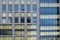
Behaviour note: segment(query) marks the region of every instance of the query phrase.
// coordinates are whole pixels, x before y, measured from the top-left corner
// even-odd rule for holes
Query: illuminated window
[[[4,24],[5,22],[6,24],[7,20],[4,16],[2,19]]]
[[[12,17],[12,13],[9,13],[9,17]]]
[[[33,14],[33,17],[37,17],[37,13],[35,12],[31,13]]]
[[[3,4],[6,4],[7,2],[7,0],[2,0]]]
[[[3,17],[6,17],[8,15],[5,13],[3,13]]]
[[[21,17],[24,17],[24,14],[26,13],[22,12],[21,13]]]
[[[33,4],[37,4],[37,0],[32,0]]]
[[[9,17],[8,19],[9,23],[12,23],[12,17]]]
[[[26,0],[27,2],[27,4],[31,4],[31,0]]]
[[[9,4],[12,4],[13,3],[12,0],[8,0]]]
[[[24,0],[19,1],[22,3],[20,4],[24,4]]]
[[[14,0],[16,5],[17,3],[18,5],[18,1],[20,0]]]
[[[17,12],[14,13],[16,18],[17,17],[19,16],[19,13]]]
[[[28,12],[27,11],[27,16],[30,17],[32,15]]]

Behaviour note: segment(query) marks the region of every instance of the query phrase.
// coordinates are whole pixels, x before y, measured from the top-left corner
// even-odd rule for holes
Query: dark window
[[[12,30],[6,29],[0,29],[0,35],[12,35]]]
[[[18,5],[14,5],[14,11],[18,11]]]
[[[21,5],[21,11],[24,11],[25,10],[24,5]]]
[[[24,23],[25,22],[25,18],[23,17],[21,17],[21,23]]]
[[[15,23],[18,23],[18,17],[15,17]]]
[[[12,11],[12,5],[8,5],[8,10],[11,11]]]
[[[2,5],[2,11],[6,11],[6,5]]]
[[[30,11],[31,9],[31,5],[27,5],[27,11]]]
[[[29,17],[27,17],[27,23],[31,23],[31,18]]]

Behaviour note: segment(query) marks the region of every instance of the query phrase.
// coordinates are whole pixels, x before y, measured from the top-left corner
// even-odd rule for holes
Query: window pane
[[[0,35],[12,35],[12,30],[6,29],[2,30],[4,29],[0,29]]]
[[[8,0],[10,5],[11,3],[12,5],[12,0]]]
[[[18,11],[18,5],[14,5],[14,11]]]
[[[12,11],[12,5],[8,5],[8,11]]]
[[[33,4],[37,4],[37,0],[32,0]]]
[[[26,6],[22,5],[21,4],[21,9],[20,7],[21,11],[24,11],[26,9],[24,7]]]
[[[24,0],[21,0],[21,4],[24,4]]]
[[[57,7],[41,7],[40,10],[40,15],[52,15],[55,14],[53,15],[57,14]]]
[[[33,12],[33,17],[37,17],[37,13],[35,12]]]
[[[27,11],[27,16],[30,17],[32,15],[28,12]]]
[[[19,15],[19,13],[17,12],[13,13],[16,15],[13,16],[18,17]]]
[[[15,29],[24,29],[24,24],[19,25],[21,24],[16,24],[15,27]]]
[[[15,40],[25,40],[25,38],[21,36],[22,37],[15,37]]]
[[[40,25],[43,26],[56,26],[57,24],[57,19],[40,19]]]
[[[9,17],[12,17],[12,13],[9,13]]]
[[[27,29],[37,29],[37,25],[27,25]]]
[[[8,20],[10,24],[11,22],[12,24],[12,17],[7,18],[10,20]]]
[[[39,0],[41,4],[42,3],[57,3],[57,0]]]
[[[6,4],[7,2],[7,0],[2,0],[3,4]]]
[[[31,23],[31,18],[29,17],[27,17],[27,23]]]
[[[25,18],[23,17],[21,17],[21,23],[24,23],[25,22]]]
[[[31,4],[31,0],[26,0],[27,2],[27,4]]]
[[[33,5],[33,11],[37,11],[37,5]]]
[[[27,5],[27,11],[31,11],[31,5]]]
[[[16,5],[17,3],[18,5],[18,1],[20,0],[14,0]]]
[[[23,12],[21,12],[21,17],[24,17],[25,13]]]
[[[6,24],[7,20],[4,16],[2,19],[4,24],[5,22]]]
[[[5,13],[3,13],[3,17],[6,17],[8,15]]]
[[[37,17],[33,17],[33,23],[37,23]]]
[[[37,37],[28,37],[27,40],[37,40]]]
[[[6,11],[6,5],[2,5],[2,11]]]
[[[15,23],[18,23],[18,17],[15,17],[14,21],[15,19]]]

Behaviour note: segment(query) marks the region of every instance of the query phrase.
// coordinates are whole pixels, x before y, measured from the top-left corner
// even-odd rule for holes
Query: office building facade
[[[59,13],[60,8],[59,4],[60,6],[60,0],[0,0],[0,40],[60,40],[59,36],[60,34],[59,35],[60,32],[59,31],[60,28],[59,25],[60,27],[59,22],[60,24],[59,20],[60,20],[59,18],[60,16],[59,15],[60,11]]]

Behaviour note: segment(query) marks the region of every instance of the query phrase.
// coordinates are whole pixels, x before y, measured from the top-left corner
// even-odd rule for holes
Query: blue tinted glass
[[[37,18],[35,16],[33,19],[33,23],[37,23]]]
[[[40,19],[40,26],[56,26],[57,24],[57,19]]]
[[[18,11],[18,5],[14,5],[14,10],[17,11]]]
[[[40,10],[40,15],[50,15],[51,14],[52,15],[57,14],[57,7],[41,7]]]
[[[27,5],[27,11],[30,11],[31,9],[31,5]]]
[[[21,11],[24,11],[25,10],[24,5],[21,5]]]
[[[8,5],[8,10],[11,11],[12,11],[12,5]]]
[[[57,32],[57,30],[40,30],[40,32]]]
[[[57,3],[57,0],[39,0],[41,4],[42,3]]]
[[[33,11],[37,11],[37,5],[33,5]]]
[[[2,5],[2,11],[6,11],[6,5]]]

